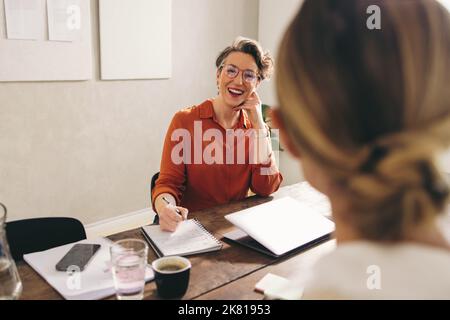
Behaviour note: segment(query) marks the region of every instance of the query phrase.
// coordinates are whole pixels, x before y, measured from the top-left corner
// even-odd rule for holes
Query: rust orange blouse
[[[159,194],[168,193],[174,196],[179,206],[185,207],[192,211],[214,206],[236,200],[244,199],[248,193],[249,189],[258,195],[267,196],[276,191],[282,182],[282,177],[271,155],[269,164],[252,164],[249,160],[249,144],[245,142],[245,162],[237,160],[239,146],[237,138],[226,140],[226,134],[233,134],[232,130],[226,130],[216,122],[213,107],[212,100],[206,100],[202,104],[184,109],[175,114],[166,133],[160,168],[160,174],[152,191],[152,204],[155,211],[154,202]],[[252,126],[243,109],[235,129],[249,130]],[[223,157],[215,157],[221,153],[211,152],[211,142],[219,143]],[[216,139],[205,133],[209,129],[217,134],[220,132],[223,139]],[[215,159],[213,163],[204,157],[203,154],[211,154]],[[180,136],[190,136],[190,140],[186,145]],[[262,174],[262,168],[271,168],[270,174]],[[185,158],[183,162],[179,161],[181,156]],[[226,159],[227,153],[231,160]],[[185,146],[184,150],[181,146]]]

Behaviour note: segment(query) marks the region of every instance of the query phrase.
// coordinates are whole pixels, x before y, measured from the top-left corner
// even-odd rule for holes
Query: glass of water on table
[[[138,300],[143,299],[143,296],[145,284],[145,273],[147,264],[148,246],[144,241],[137,239],[124,239],[116,242],[110,247],[112,271],[117,299],[122,300]]]

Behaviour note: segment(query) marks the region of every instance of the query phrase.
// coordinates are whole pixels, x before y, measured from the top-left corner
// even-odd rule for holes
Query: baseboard
[[[141,210],[129,213],[115,217],[103,220],[93,223],[85,225],[86,234],[88,239],[99,237],[105,237],[117,233],[138,228],[142,226],[147,224],[152,223],[155,213],[151,208],[147,208]]]

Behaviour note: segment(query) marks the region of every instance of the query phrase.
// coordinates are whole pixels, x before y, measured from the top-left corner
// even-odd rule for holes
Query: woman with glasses
[[[260,100],[256,91],[261,82],[270,77],[273,67],[272,59],[255,40],[240,37],[220,53],[216,61],[217,72],[216,76],[218,95],[195,106],[184,109],[176,113],[168,129],[164,144],[159,177],[152,192],[152,204],[159,217],[159,222],[162,230],[174,231],[180,221],[186,218],[188,210],[198,210],[233,201],[244,199],[250,190],[256,194],[263,196],[267,196],[279,189],[282,179],[272,153],[269,131],[263,120]]]
[[[439,151],[445,150],[450,143],[450,13],[436,1],[430,0],[305,0],[299,12],[286,31],[280,48],[277,69],[277,88],[280,106],[273,114],[287,147],[301,161],[305,177],[313,186],[327,195],[331,201],[337,244],[337,249],[319,260],[313,269],[313,274],[304,291],[304,298],[377,299],[450,299],[450,245],[448,240],[449,230],[444,230],[438,219],[446,210],[450,190],[436,159]],[[380,14],[380,29],[370,28],[373,17],[374,7]]]

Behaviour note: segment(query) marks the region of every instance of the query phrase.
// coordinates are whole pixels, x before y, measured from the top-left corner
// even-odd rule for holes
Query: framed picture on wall
[[[171,35],[172,23],[171,14],[172,0],[135,0],[131,1],[115,0],[100,0],[99,6],[100,24],[101,70],[101,80],[135,79],[158,79],[171,78]]]

